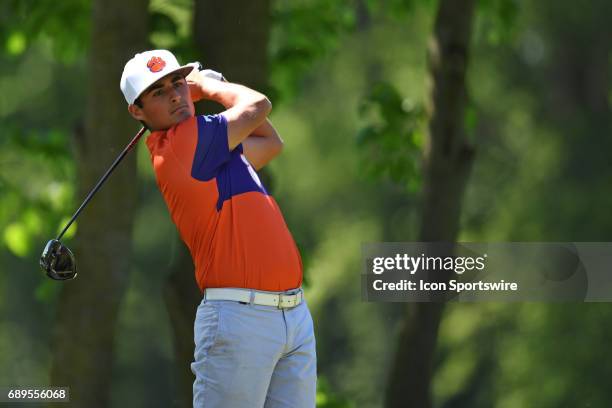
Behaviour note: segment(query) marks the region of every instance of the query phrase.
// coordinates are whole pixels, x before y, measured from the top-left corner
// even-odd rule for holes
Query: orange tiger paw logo
[[[153,57],[148,61],[147,66],[151,72],[158,72],[162,70],[166,65],[165,61],[162,58],[158,57]]]

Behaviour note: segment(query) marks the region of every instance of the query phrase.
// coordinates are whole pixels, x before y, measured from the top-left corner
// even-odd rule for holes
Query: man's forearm
[[[253,101],[264,100],[268,98],[265,95],[248,87],[238,84],[229,82],[224,82],[209,78],[201,77],[199,83],[201,92],[203,98],[215,101],[221,104],[227,109],[242,103],[250,103]]]
[[[283,142],[279,135],[267,118],[263,123],[250,134],[243,142],[243,150],[246,157],[257,171],[263,167],[275,157],[280,154],[283,148]]]
[[[282,139],[267,117],[264,122],[252,132],[251,136],[263,137],[267,137],[273,139],[275,139],[282,144],[283,143]]]

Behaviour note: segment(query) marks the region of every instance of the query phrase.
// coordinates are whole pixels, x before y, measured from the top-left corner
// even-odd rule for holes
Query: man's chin
[[[194,116],[189,110],[185,110],[184,112],[178,112],[174,114],[174,119],[175,119],[170,127],[173,127],[186,120]]]

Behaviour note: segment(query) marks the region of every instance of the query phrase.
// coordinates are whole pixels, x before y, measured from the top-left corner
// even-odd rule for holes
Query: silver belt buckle
[[[278,306],[276,306],[280,309],[282,309],[284,308],[283,301],[283,294],[278,294],[279,299],[278,302]]]
[[[278,307],[279,309],[295,307],[297,304],[299,291],[295,293],[287,295],[283,294],[279,294],[279,300]],[[288,305],[287,306],[283,305],[283,297],[289,297],[292,296],[293,298],[292,302]]]

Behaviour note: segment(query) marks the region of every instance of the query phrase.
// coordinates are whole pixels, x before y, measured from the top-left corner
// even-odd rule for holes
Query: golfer
[[[316,390],[316,358],[313,322],[302,292],[302,264],[299,252],[275,200],[266,190],[256,172],[281,152],[282,141],[267,118],[272,105],[265,95],[244,86],[209,77],[191,65],[181,66],[173,54],[165,50],[154,50],[137,54],[125,65],[120,86],[127,102],[129,113],[151,131],[146,141],[156,176],[156,181],[182,239],[189,248],[195,267],[195,279],[204,296],[197,310],[194,327],[195,353],[191,368],[195,376],[193,391],[193,407],[253,408],[258,407],[314,407]],[[195,116],[193,101],[208,99],[221,103],[227,109],[220,114]]]

